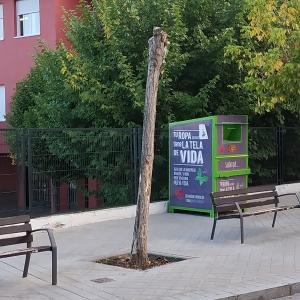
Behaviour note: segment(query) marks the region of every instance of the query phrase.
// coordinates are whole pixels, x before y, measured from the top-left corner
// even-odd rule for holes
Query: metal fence
[[[36,129],[0,130],[0,215],[5,215],[28,212],[32,215],[48,214],[73,210],[81,210],[129,205],[135,203],[137,196],[142,136],[141,127],[131,129]],[[253,128],[249,128],[249,162],[252,173],[249,179],[249,185],[290,182],[300,180],[300,160],[297,153],[300,148],[300,128]],[[168,199],[168,130],[159,130],[156,134],[152,190],[152,201]]]
[[[2,211],[6,214],[15,214],[17,211],[22,210],[21,205],[22,199],[24,195],[24,181],[22,177],[22,171],[19,164],[17,166],[17,159],[11,155],[7,140],[8,135],[11,136],[17,134],[15,130],[10,130],[0,130],[0,216]]]
[[[279,184],[288,183],[300,181],[300,157],[298,153],[300,146],[300,128],[296,127],[279,127],[275,128],[267,127],[253,127],[249,129],[249,163],[251,171],[251,175],[249,177],[249,185],[255,185],[272,183]]]

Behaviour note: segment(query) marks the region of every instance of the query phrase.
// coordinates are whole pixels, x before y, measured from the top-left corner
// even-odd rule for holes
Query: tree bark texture
[[[153,31],[153,36],[149,40],[149,58],[144,110],[143,131],[141,162],[138,193],[137,200],[137,208],[131,253],[136,252],[137,265],[142,268],[147,266],[148,262],[148,251],[147,247],[148,233],[148,222],[152,175],[154,154],[154,138],[155,130],[156,110],[157,94],[159,82],[159,78],[166,54],[168,42],[167,41],[167,35],[160,27],[155,27]]]

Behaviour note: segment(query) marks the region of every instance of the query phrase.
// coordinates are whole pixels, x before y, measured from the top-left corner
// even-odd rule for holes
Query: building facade
[[[63,18],[64,10],[74,10],[80,0],[0,0],[0,128],[6,128],[5,116],[10,110],[10,100],[15,91],[16,83],[23,79],[32,67],[34,54],[38,45],[39,41],[45,41],[49,48],[54,48],[58,42],[65,39]]]
[[[64,11],[75,10],[80,0],[0,0],[0,213],[6,210],[13,211],[24,208],[24,203],[28,202],[28,191],[26,191],[26,183],[28,186],[28,170],[22,170],[14,164],[9,154],[8,146],[5,141],[5,133],[7,129],[6,116],[10,109],[11,99],[15,91],[17,83],[26,77],[34,63],[34,55],[41,40],[50,48],[55,48],[58,42],[62,41],[68,43],[64,34],[64,23],[63,19]],[[71,184],[62,184],[58,189],[59,201],[56,205],[60,211],[66,211],[70,206],[70,198],[74,197],[74,190]],[[76,195],[79,209],[84,207],[93,208],[97,207],[99,201],[93,196],[89,197],[85,200],[83,194]],[[98,188],[96,180],[86,179],[88,188],[94,190]],[[39,185],[48,186],[50,182],[38,182]],[[46,187],[45,192],[49,192]]]

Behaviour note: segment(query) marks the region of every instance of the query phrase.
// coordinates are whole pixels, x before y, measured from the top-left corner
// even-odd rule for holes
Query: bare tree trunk
[[[153,31],[153,36],[149,40],[149,53],[148,74],[146,88],[144,113],[142,146],[140,174],[136,216],[131,253],[136,252],[137,264],[142,268],[146,267],[148,263],[148,251],[147,247],[148,229],[148,221],[152,174],[154,154],[154,138],[155,128],[156,110],[157,94],[159,82],[159,78],[166,53],[167,47],[167,35],[160,27],[155,27]]]

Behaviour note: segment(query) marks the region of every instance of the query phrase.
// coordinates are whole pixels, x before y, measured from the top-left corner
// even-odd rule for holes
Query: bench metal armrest
[[[31,233],[42,231],[46,231],[48,235],[52,249],[56,249],[57,247],[54,237],[53,232],[53,230],[48,228],[39,228],[41,229],[36,229],[31,231]]]
[[[235,203],[235,204],[239,213],[239,214],[242,218],[243,214],[242,209],[241,209],[239,204],[236,202]]]
[[[281,195],[277,194],[278,199],[279,198],[283,196],[289,196],[287,195],[295,196],[297,200],[299,203],[300,205],[300,192],[287,192],[289,193],[279,194]]]

